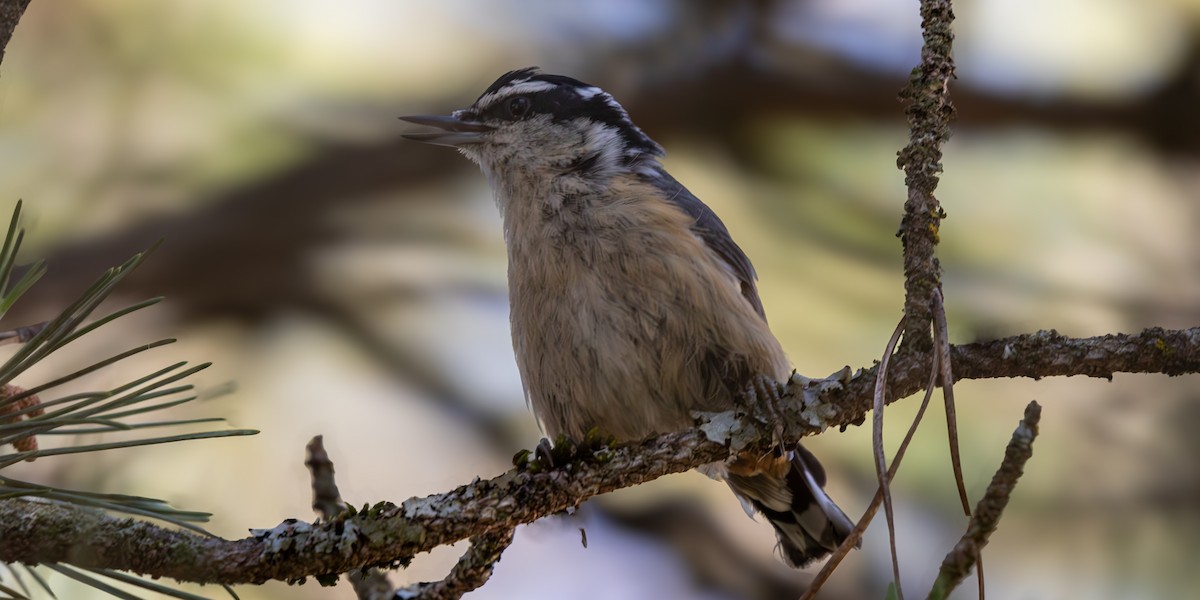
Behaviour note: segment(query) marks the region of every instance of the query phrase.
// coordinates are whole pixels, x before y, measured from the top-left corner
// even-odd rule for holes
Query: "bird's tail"
[[[746,508],[762,513],[776,530],[780,550],[786,562],[793,567],[800,568],[829,554],[847,538],[854,524],[823,490],[826,480],[824,470],[814,456],[798,444],[793,451],[784,453],[778,452],[763,457],[742,455],[727,465],[725,479]]]

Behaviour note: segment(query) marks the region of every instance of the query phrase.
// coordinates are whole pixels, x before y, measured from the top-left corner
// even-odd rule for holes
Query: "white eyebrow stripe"
[[[476,104],[480,108],[484,108],[501,99],[510,96],[549,90],[557,87],[555,84],[544,81],[531,81],[527,80],[518,83],[512,84],[484,96],[479,99]]]

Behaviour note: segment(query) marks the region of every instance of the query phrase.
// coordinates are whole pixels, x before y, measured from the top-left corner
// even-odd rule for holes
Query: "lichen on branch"
[[[954,37],[950,27],[954,17],[950,0],[922,0],[921,5],[923,43],[920,66],[915,67],[901,96],[910,127],[909,143],[898,154],[897,166],[905,172],[905,182],[908,192],[899,234],[903,247],[905,286],[905,335],[902,349],[926,353],[933,348],[929,328],[932,316],[932,293],[941,286],[940,265],[935,255],[941,221],[946,215],[934,194],[942,167],[942,146],[950,137],[954,108],[949,96],[949,83],[956,75],[951,51]]]
[[[514,469],[491,479],[478,480],[442,494],[408,500],[400,505],[381,503],[345,517],[312,525],[294,520],[256,536],[235,540],[222,540],[83,509],[27,499],[0,499],[0,561],[32,564],[61,562],[89,568],[107,568],[201,583],[257,583],[271,579],[294,580],[373,566],[403,564],[420,552],[503,528],[510,528],[574,507],[591,497],[727,458],[730,448],[695,429],[601,450],[596,458],[576,460],[547,471],[531,472]],[[1066,375],[1109,377],[1118,372],[1151,372],[1175,375],[1200,372],[1200,327],[1184,330],[1149,329],[1138,334],[1073,339],[1048,331],[952,347],[956,379]],[[826,427],[846,426],[862,420],[871,404],[873,377],[868,369],[838,385],[822,385],[820,398],[785,406],[790,432],[815,433]],[[887,396],[889,403],[923,388],[929,372],[928,357],[897,355],[890,366]],[[794,380],[788,387],[793,396],[803,384]]]

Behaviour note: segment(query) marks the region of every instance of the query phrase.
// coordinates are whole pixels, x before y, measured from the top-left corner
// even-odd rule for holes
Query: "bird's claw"
[[[550,440],[546,438],[541,438],[536,447],[534,453],[534,461],[542,468],[546,470],[552,469],[556,466],[555,453],[555,447],[552,446]]]
[[[743,400],[751,416],[762,424],[772,428],[774,440],[777,444],[782,441],[785,421],[782,408],[783,402],[784,387],[772,378],[765,375],[757,375],[747,386],[743,393]]]

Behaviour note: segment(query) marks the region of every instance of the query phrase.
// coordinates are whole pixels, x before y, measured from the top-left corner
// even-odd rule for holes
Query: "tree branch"
[[[571,463],[552,471],[533,473],[514,470],[490,480],[477,481],[443,494],[409,500],[398,506],[383,502],[366,511],[313,525],[291,519],[271,530],[252,530],[253,537],[230,541],[161,528],[154,525],[54,504],[18,499],[0,500],[0,561],[35,563],[67,562],[81,567],[110,568],[203,583],[259,583],[271,579],[293,581],[303,577],[339,573],[356,568],[405,564],[413,555],[478,534],[534,520],[570,508],[595,495],[649,481],[659,477],[725,458],[729,453],[725,445],[707,440],[702,432],[692,430],[603,451],[588,461]]]
[[[0,0],[0,63],[2,63],[7,45],[11,38],[15,29],[29,4],[31,0]]]
[[[349,570],[347,577],[360,600],[388,600],[394,598],[418,600],[456,600],[464,594],[481,586],[490,578],[495,564],[512,541],[513,528],[509,527],[473,536],[469,550],[463,555],[447,577],[440,581],[419,583],[396,591],[381,570],[375,568]],[[323,445],[323,436],[317,435],[306,446],[306,464],[311,474],[313,494],[313,508],[326,520],[336,520],[348,507],[340,496],[334,477],[334,466]]]
[[[1147,329],[1137,334],[1114,334],[1085,338],[1066,337],[1053,330],[1025,334],[983,342],[951,346],[955,381],[981,379],[1027,377],[1035,379],[1052,376],[1085,376],[1111,379],[1115,373],[1159,373],[1171,376],[1200,372],[1200,326],[1182,330]],[[847,384],[845,390],[832,392],[822,398],[829,407],[828,416],[822,421],[830,427],[861,423],[871,403],[874,374],[878,366],[862,372]],[[887,402],[910,395],[923,388],[930,369],[931,355],[902,352],[889,366]]]
[[[398,506],[387,503],[315,525],[292,520],[270,530],[254,531],[252,537],[230,541],[167,529],[152,524],[40,501],[17,499],[0,500],[0,561],[33,564],[62,562],[90,568],[108,568],[202,583],[258,583],[269,579],[297,580],[303,577],[346,572],[358,568],[404,564],[416,554],[441,545],[530,522],[578,505],[590,497],[727,458],[729,445],[712,441],[701,430],[690,430],[613,448],[603,448],[589,457],[543,473],[513,470],[492,479],[477,481],[445,493],[409,500]],[[1092,338],[1067,338],[1050,331],[953,347],[957,379],[1065,375],[1108,377],[1117,372],[1153,372],[1175,375],[1200,372],[1200,327],[1177,331],[1151,329],[1135,335],[1114,335]],[[794,382],[788,388],[800,400],[785,408],[794,434],[809,435],[827,428],[861,422],[871,402],[873,377],[868,370],[841,386],[829,386],[818,398]],[[929,372],[928,358],[900,355],[893,358],[888,385],[889,402],[921,389]]]
[[[908,192],[900,234],[903,245],[905,284],[905,348],[926,352],[932,348],[929,332],[933,291],[940,288],[940,266],[934,255],[934,249],[939,240],[940,221],[945,215],[934,194],[941,170],[942,146],[950,136],[949,124],[955,112],[949,98],[949,82],[955,75],[951,54],[953,35],[950,27],[953,19],[950,0],[922,0],[921,5],[923,40],[920,65],[913,70],[908,86],[901,92],[901,98],[909,104],[906,110],[910,127],[910,142],[899,152],[897,164],[906,174],[905,181]]]
[[[336,483],[334,466],[323,445],[323,436],[317,435],[307,444],[305,466],[309,469],[313,494],[312,508],[325,520],[334,520],[349,507],[342,499]],[[352,569],[346,575],[359,600],[384,600],[392,596],[394,589],[384,573],[373,568],[364,570]]]
[[[513,537],[513,528],[504,528],[474,536],[470,540],[471,546],[444,580],[433,582],[419,583],[397,591],[395,597],[402,600],[456,600],[466,593],[480,587],[491,577],[495,565],[500,559],[502,552],[511,544]]]

